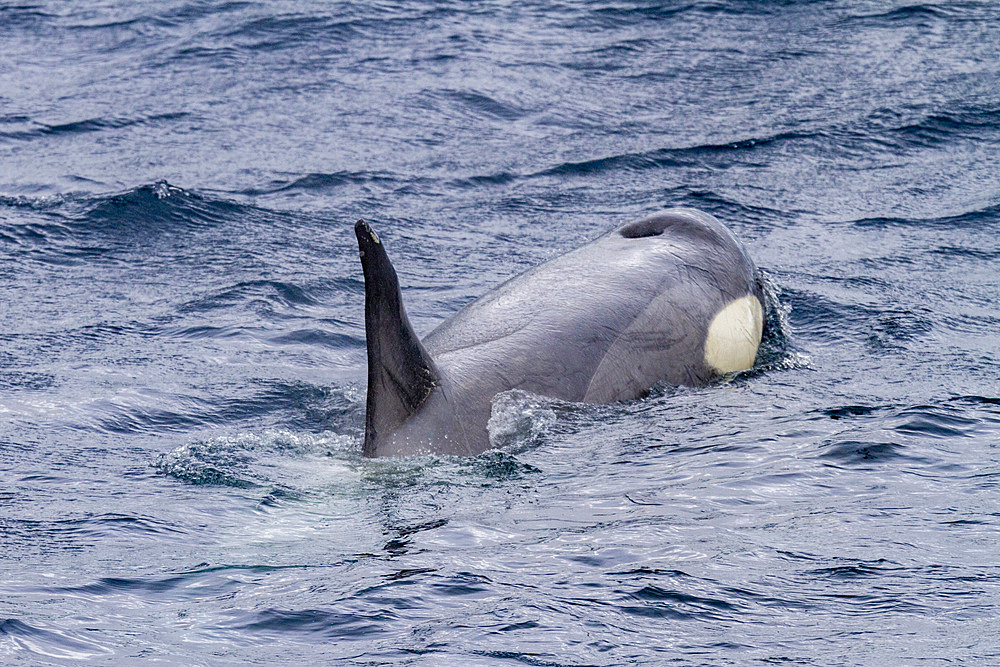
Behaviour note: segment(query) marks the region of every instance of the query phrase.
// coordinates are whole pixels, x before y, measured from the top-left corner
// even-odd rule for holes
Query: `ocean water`
[[[988,1],[431,2],[23,1],[0,3],[0,664],[74,664],[751,665],[1000,664],[1000,6]],[[363,281],[351,226],[361,216],[378,228],[397,266],[412,322],[422,334],[500,281],[621,223],[676,204],[706,209],[738,233],[768,280],[772,324],[755,370],[705,389],[657,387],[648,398],[614,407],[567,404],[515,392],[495,398],[490,432],[498,449],[473,458],[421,457],[374,461],[361,458],[365,383]]]

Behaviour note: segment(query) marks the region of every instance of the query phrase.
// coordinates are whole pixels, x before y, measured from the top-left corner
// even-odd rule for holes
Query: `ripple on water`
[[[82,632],[73,632],[54,627],[46,627],[39,623],[31,624],[15,618],[0,619],[0,638],[5,638],[17,649],[23,650],[40,658],[75,661],[93,659],[113,653],[111,649],[95,641],[91,640]],[[4,652],[0,643],[0,655]]]
[[[346,434],[356,433],[363,418],[363,405],[356,400],[356,389],[350,386],[331,389],[302,382],[284,382],[280,380],[258,379],[258,391],[250,394],[250,387],[243,387],[245,395],[241,397],[223,396],[203,398],[197,396],[161,394],[153,391],[121,392],[110,397],[91,401],[76,409],[80,423],[74,423],[75,428],[122,434],[149,434],[192,431],[204,428],[218,428],[285,412],[292,418],[288,424],[315,431],[329,427]]]
[[[328,609],[307,609],[301,610],[266,609],[246,615],[223,628],[239,631],[245,637],[252,637],[255,642],[265,642],[275,635],[291,634],[329,638],[360,639],[378,636],[387,632],[386,624],[396,619],[396,614],[387,609],[375,611],[353,613]]]
[[[927,460],[921,457],[914,457],[912,449],[908,449],[905,445],[894,442],[875,442],[868,440],[840,440],[824,446],[820,457],[844,466],[860,466],[878,464],[885,464],[901,460]]]

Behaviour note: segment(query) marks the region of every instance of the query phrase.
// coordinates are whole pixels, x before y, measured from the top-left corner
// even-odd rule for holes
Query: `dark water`
[[[999,664],[1000,652],[1000,9],[992,2],[437,3],[50,2],[0,3],[0,659],[2,663],[324,664],[340,659],[361,664]],[[365,373],[362,278],[351,225],[359,216],[373,220],[396,260],[414,324],[421,334],[502,279],[628,220],[675,204],[711,211],[742,237],[772,286],[776,322],[757,370],[715,387],[659,390],[646,400],[610,407],[560,404],[521,394],[501,395],[494,404],[494,451],[472,459],[363,460],[360,455]]]

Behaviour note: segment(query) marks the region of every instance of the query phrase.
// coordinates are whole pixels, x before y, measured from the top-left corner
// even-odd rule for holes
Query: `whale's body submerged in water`
[[[608,403],[638,398],[657,383],[698,386],[753,365],[764,327],[764,299],[756,268],[737,239],[715,217],[694,209],[674,209],[616,228],[593,241],[507,280],[441,324],[421,341],[414,332],[404,310],[397,277],[378,235],[363,220],[355,224],[365,279],[368,377],[364,455],[377,456],[436,453],[472,455],[490,448],[487,427],[494,395],[512,388],[569,401]]]

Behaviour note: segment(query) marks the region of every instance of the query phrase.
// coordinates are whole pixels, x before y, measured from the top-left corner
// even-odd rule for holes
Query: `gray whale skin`
[[[609,403],[639,398],[657,383],[698,386],[753,365],[764,325],[764,298],[758,272],[738,239],[714,217],[699,210],[676,208],[620,226],[589,242],[505,281],[439,325],[421,341],[411,327],[403,305],[397,275],[376,232],[362,219],[355,226],[364,275],[368,378],[363,454],[368,457],[425,454],[475,455],[491,448],[487,427],[494,395],[512,388],[572,402]]]

